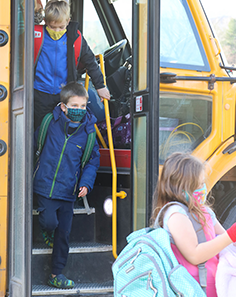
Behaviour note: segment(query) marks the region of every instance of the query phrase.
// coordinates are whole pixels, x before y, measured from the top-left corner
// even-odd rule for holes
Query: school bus
[[[88,197],[91,215],[87,214],[82,204],[76,203],[73,224],[70,239],[71,243],[69,257],[65,272],[66,276],[75,280],[75,288],[68,290],[60,290],[47,286],[47,278],[50,272],[50,255],[52,250],[44,244],[38,225],[37,206],[33,198],[32,187],[33,159],[33,85],[34,3],[30,0],[21,0],[9,1],[0,0],[0,203],[0,297],[57,296],[112,296],[113,286],[111,266],[115,258],[124,245],[126,236],[134,230],[148,226],[152,207],[152,197],[158,177],[158,173],[166,157],[174,151],[183,151],[190,152],[208,163],[208,173],[207,186],[215,198],[214,210],[226,229],[235,222],[236,197],[234,188],[236,179],[235,108],[236,78],[232,76],[233,67],[229,67],[225,61],[219,44],[211,27],[200,0],[91,0],[70,0],[72,20],[79,21],[80,28],[95,54],[104,54],[106,82],[112,95],[107,112],[109,125],[109,117],[119,121],[119,126],[112,125],[114,146],[110,135],[108,149],[101,144],[101,162],[94,188]],[[120,132],[123,128],[127,124],[125,138]],[[83,74],[79,80],[85,80]],[[127,133],[131,134],[127,140]]]

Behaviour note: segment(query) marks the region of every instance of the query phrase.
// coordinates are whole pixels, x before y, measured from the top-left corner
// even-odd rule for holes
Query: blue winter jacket
[[[59,105],[53,109],[53,118],[48,128],[47,135],[44,146],[34,172],[34,192],[50,199],[60,199],[70,201],[76,201],[76,193],[80,187],[84,186],[88,188],[88,192],[90,192],[94,184],[97,170],[100,164],[99,146],[96,140],[89,162],[85,166],[81,176],[81,162],[83,154],[87,141],[87,135],[95,130],[94,125],[97,119],[90,113],[89,109],[78,127],[73,134],[68,135],[68,128],[70,120],[66,117],[60,107]],[[35,149],[38,132],[38,129],[35,133]]]

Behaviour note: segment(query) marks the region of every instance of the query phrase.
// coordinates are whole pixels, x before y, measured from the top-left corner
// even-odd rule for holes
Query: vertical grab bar
[[[103,147],[103,148],[107,148],[107,146],[103,138],[103,137],[100,132],[96,124],[94,125],[95,127],[95,129],[98,137]],[[85,87],[88,92],[89,82],[89,75],[87,74],[87,70],[86,72],[85,83]]]
[[[117,197],[124,199],[127,195],[127,193],[123,191],[117,192],[117,171],[115,157],[113,141],[111,128],[110,115],[108,103],[108,100],[104,98],[104,102],[105,114],[107,129],[108,140],[110,156],[112,171],[112,252],[114,257],[117,258]],[[103,56],[104,55],[100,54],[98,56],[100,61],[100,65],[101,71],[103,75],[104,81],[104,85],[106,85],[105,71],[104,64]],[[89,77],[86,75],[85,83],[85,87],[88,86]],[[96,131],[98,130],[100,134],[100,132],[97,127]]]

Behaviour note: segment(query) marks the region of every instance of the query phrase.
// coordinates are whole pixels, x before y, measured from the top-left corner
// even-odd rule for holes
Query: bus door
[[[11,119],[10,123],[11,129],[11,147],[10,188],[9,215],[10,219],[9,226],[9,288],[10,296],[14,297],[31,296],[31,254],[32,194],[32,162],[33,158],[32,154],[33,150],[32,146],[33,132],[33,25],[33,1],[17,0],[12,2],[11,13],[12,25],[11,58],[11,108],[10,113]]]
[[[159,155],[158,150],[159,110],[159,54],[160,8],[160,1],[152,1],[145,0],[141,1],[133,1],[133,42],[132,46],[133,54],[133,68],[132,103],[131,107],[133,117],[132,122],[132,160],[131,171],[132,181],[133,223],[133,229],[136,230],[147,226],[151,211],[152,201],[152,196],[157,181],[158,173],[158,159]]]

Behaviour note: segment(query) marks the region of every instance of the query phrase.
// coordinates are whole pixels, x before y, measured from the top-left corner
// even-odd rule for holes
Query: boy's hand
[[[85,187],[80,187],[78,197],[83,197],[87,195],[88,191],[89,190]]]
[[[101,99],[102,102],[104,100],[102,99],[106,99],[110,100],[110,94],[109,90],[105,87],[104,88],[98,89],[97,88],[97,92],[99,96]]]

